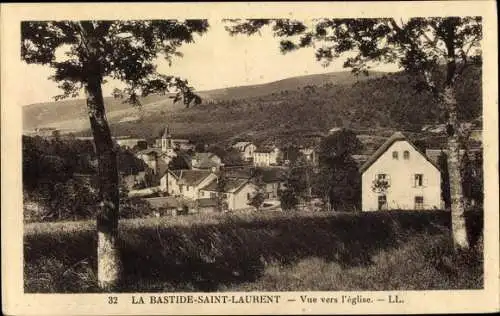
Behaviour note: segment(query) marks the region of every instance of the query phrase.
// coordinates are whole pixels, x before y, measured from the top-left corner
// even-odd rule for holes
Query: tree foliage
[[[171,170],[177,170],[188,169],[190,168],[185,158],[179,155],[178,155],[174,157],[173,157],[171,161],[168,164],[168,168]]]
[[[265,198],[265,184],[261,175],[257,172],[254,176],[253,175],[252,182],[255,186],[255,191],[250,198],[248,205],[255,207],[258,211],[260,209],[264,202]]]
[[[315,176],[315,182],[314,186],[317,194],[323,198],[326,204],[332,206],[336,210],[345,210],[353,207],[358,208],[361,195],[361,188],[360,177],[357,166],[351,155],[357,152],[363,147],[361,143],[353,132],[348,130],[342,130],[324,138],[319,147],[318,157],[320,168],[319,175]]]
[[[455,248],[469,249],[465,219],[464,199],[460,169],[460,142],[468,132],[468,126],[459,120],[456,92],[456,82],[461,81],[465,69],[474,64],[480,65],[482,61],[480,42],[482,38],[482,17],[457,17],[415,17],[407,20],[391,18],[352,18],[324,19],[314,20],[311,27],[302,22],[287,19],[234,21],[228,21],[233,24],[226,29],[232,34],[253,34],[266,25],[271,25],[274,34],[282,38],[280,45],[282,52],[289,52],[304,47],[315,47],[316,58],[326,64],[343,55],[345,59],[344,66],[356,73],[365,73],[374,63],[396,63],[402,68],[418,78],[417,90],[427,90],[437,99],[441,116],[446,122],[447,145],[449,158],[448,165],[450,180],[451,212],[451,223]],[[346,57],[346,53],[353,54]]]
[[[285,53],[306,47],[315,47],[315,55],[317,60],[327,65],[335,58],[346,56],[344,67],[352,69],[356,73],[365,73],[379,63],[396,63],[405,70],[417,75],[418,80],[416,85],[417,89],[430,91],[438,98],[443,98],[443,86],[455,83],[461,76],[466,68],[473,64],[481,65],[480,41],[482,37],[482,17],[445,17],[423,18],[415,17],[407,20],[391,18],[378,18],[360,19],[346,18],[313,20],[310,26],[302,21],[284,19],[227,20],[226,30],[231,34],[254,34],[264,27],[269,26],[275,36],[279,37],[281,51]]]
[[[182,56],[178,49],[182,44],[194,42],[193,34],[201,34],[207,31],[209,23],[205,20],[130,20],[126,21],[23,21],[21,25],[21,56],[25,62],[30,63],[47,65],[55,69],[55,74],[50,78],[58,83],[64,94],[56,96],[56,100],[78,96],[86,81],[89,72],[98,72],[103,79],[108,78],[120,80],[126,84],[124,91],[126,101],[134,105],[140,105],[139,96],[146,96],[152,93],[164,92],[173,89],[178,92],[174,101],[183,99],[186,106],[201,103],[200,99],[193,91],[187,80],[174,76],[169,76],[158,73],[155,64],[156,58],[162,56],[170,63],[175,56]],[[97,46],[98,56],[89,56],[88,44]],[[89,34],[98,39],[98,43],[90,43],[85,40]],[[66,57],[61,60],[56,54],[61,49]],[[93,61],[98,69],[89,69],[89,61]]]

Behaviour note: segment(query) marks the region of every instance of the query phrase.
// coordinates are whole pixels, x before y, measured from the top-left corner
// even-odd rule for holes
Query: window
[[[378,210],[387,210],[387,199],[386,195],[379,195],[378,198]]]
[[[409,151],[405,150],[403,154],[403,158],[406,160],[410,160],[409,159],[410,154]]]
[[[377,174],[377,180],[387,180],[388,178],[387,174]]]
[[[205,196],[205,192],[203,191],[201,191],[201,196],[204,197]]]
[[[423,196],[415,196],[415,208],[416,210],[420,210],[424,208],[424,200]]]
[[[393,151],[392,154],[393,159],[396,159],[397,161],[398,157],[398,152],[397,151]]]
[[[228,198],[228,195],[227,194],[223,194],[223,198],[226,199]]]
[[[423,174],[415,174],[414,177],[414,187],[419,187],[423,186]]]
[[[210,198],[212,198],[213,199],[217,197],[216,193],[212,192],[210,194]]]
[[[179,190],[181,194],[183,191],[183,185],[179,185]]]
[[[247,193],[247,200],[250,200],[251,198],[250,193]]]

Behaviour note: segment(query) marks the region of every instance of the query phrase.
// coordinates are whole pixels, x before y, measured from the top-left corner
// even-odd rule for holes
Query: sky
[[[314,48],[305,48],[283,55],[279,49],[279,39],[274,37],[269,29],[263,29],[261,35],[245,36],[247,35],[230,36],[224,28],[224,24],[218,20],[209,20],[210,27],[208,31],[200,37],[196,35],[194,44],[186,44],[178,50],[185,55],[181,57],[174,57],[171,67],[165,59],[158,59],[156,63],[160,73],[178,76],[188,79],[197,91],[237,86],[266,83],[290,77],[338,71],[347,71],[342,66],[343,60],[339,59],[325,68],[315,59]],[[54,71],[47,66],[35,65],[28,65],[21,61],[21,68],[25,78],[21,91],[21,100],[20,105],[25,105],[40,102],[54,101],[52,97],[62,93],[55,82],[47,79]],[[108,96],[115,87],[123,87],[118,81],[110,80],[103,87],[104,96]],[[381,71],[397,71],[397,67],[393,65],[383,65],[375,69]]]

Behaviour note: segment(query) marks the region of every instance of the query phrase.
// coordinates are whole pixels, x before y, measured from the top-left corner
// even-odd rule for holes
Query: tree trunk
[[[119,279],[120,267],[119,253],[117,245],[118,239],[119,197],[119,186],[117,152],[112,139],[111,134],[105,114],[104,102],[102,93],[101,82],[101,76],[91,71],[87,79],[86,85],[88,114],[93,135],[98,165],[98,174],[99,196],[97,215],[97,273],[99,286],[104,290],[113,290],[116,286]]]
[[[448,140],[447,144],[448,150],[448,170],[450,187],[451,207],[451,217],[453,241],[456,249],[460,248],[465,249],[469,248],[469,244],[467,236],[465,217],[465,208],[462,189],[462,177],[460,171],[460,159],[459,132],[457,113],[457,103],[453,85],[447,85],[444,90],[443,99],[444,104],[448,112],[448,126],[447,130],[448,136]]]

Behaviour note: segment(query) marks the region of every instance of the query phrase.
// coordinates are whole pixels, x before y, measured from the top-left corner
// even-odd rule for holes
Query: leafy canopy
[[[349,52],[343,67],[350,68],[355,72],[366,73],[376,63],[397,63],[404,69],[421,75],[421,88],[427,88],[438,95],[440,85],[453,83],[461,74],[467,65],[479,63],[481,54],[480,43],[482,36],[481,17],[448,17],[420,18],[416,17],[405,21],[392,18],[343,19],[315,19],[309,23],[287,19],[226,20],[226,29],[231,35],[240,34],[254,35],[266,26],[271,27],[273,34],[281,38],[280,47],[283,53],[306,47],[314,47],[316,59],[327,65],[334,59]],[[449,63],[451,67],[442,67]]]
[[[139,95],[145,96],[152,93],[169,91],[174,89],[177,93],[174,102],[183,97],[187,107],[193,102],[197,104],[201,101],[193,92],[187,80],[176,77],[159,74],[154,63],[156,58],[162,56],[171,64],[172,57],[183,55],[177,50],[183,43],[193,43],[193,33],[201,35],[208,30],[208,22],[204,20],[130,20],[128,21],[25,21],[21,23],[21,55],[23,60],[30,64],[48,65],[56,70],[51,79],[60,83],[59,87],[65,92],[61,95],[55,96],[56,100],[69,97],[76,97],[88,79],[88,75],[98,75],[104,83],[104,78],[118,79],[126,84],[125,92],[129,97],[125,100],[135,105],[140,105]],[[56,58],[60,52],[64,53],[64,59]]]

